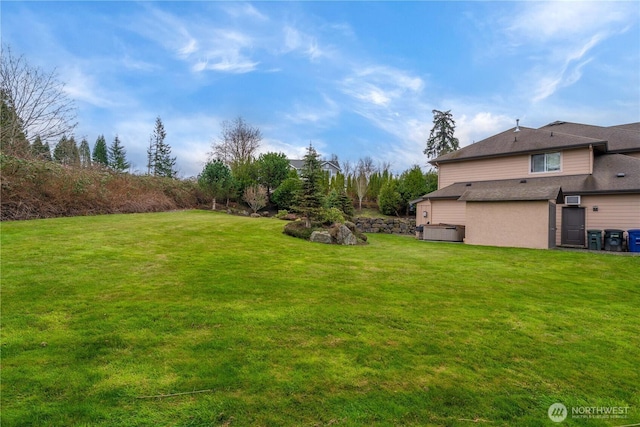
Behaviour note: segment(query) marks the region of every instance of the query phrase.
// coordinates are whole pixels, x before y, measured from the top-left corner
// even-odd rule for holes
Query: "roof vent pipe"
[[[618,173],[617,176],[619,178],[625,177],[625,173]]]

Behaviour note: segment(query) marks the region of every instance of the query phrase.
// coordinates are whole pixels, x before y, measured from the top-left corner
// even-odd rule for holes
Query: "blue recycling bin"
[[[627,231],[628,233],[628,248],[629,252],[640,252],[640,229],[632,229]]]

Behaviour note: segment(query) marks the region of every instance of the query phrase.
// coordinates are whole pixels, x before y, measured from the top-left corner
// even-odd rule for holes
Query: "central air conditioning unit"
[[[568,205],[580,205],[581,200],[581,196],[579,195],[573,195],[569,196],[565,196],[565,204]]]

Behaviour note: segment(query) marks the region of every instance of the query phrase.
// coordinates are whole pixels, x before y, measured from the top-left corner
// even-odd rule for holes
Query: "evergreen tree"
[[[454,136],[455,126],[455,122],[450,110],[444,112],[437,110],[433,110],[432,113],[434,114],[433,123],[434,124],[427,142],[427,146],[424,152],[429,158],[435,158],[442,154],[445,154],[459,149],[459,140]]]
[[[176,157],[171,157],[171,147],[165,142],[166,134],[161,118],[157,116],[156,120],[154,130],[150,138],[150,143],[149,148],[147,151],[148,163],[147,165],[149,174],[156,176],[170,177],[171,178],[176,176],[177,172],[175,169],[176,161]]]
[[[79,153],[77,145],[74,137],[68,138],[64,135],[57,144],[53,153],[53,159],[58,162],[64,165],[69,166],[78,166],[80,163]]]
[[[402,209],[404,202],[398,190],[398,179],[390,179],[382,185],[378,199],[378,203],[380,212],[386,215],[394,215],[399,216],[399,214]]]
[[[91,167],[91,153],[88,141],[84,138],[83,138],[78,149],[79,157],[79,162],[81,167]]]
[[[29,143],[27,139],[22,120],[21,120],[13,107],[9,98],[4,90],[0,90],[1,103],[0,108],[0,150],[5,153],[21,157],[25,157],[29,155],[31,151]]]
[[[257,161],[257,173],[258,183],[262,185],[266,188],[269,199],[273,190],[275,189],[286,179],[289,172],[289,161],[284,153],[280,153],[271,152],[260,155]]]
[[[31,146],[31,151],[33,156],[40,160],[52,161],[51,152],[48,143],[43,143],[40,137],[36,136]]]
[[[198,182],[201,188],[212,197],[213,201],[211,209],[216,210],[216,201],[220,198],[228,197],[233,185],[233,181],[229,167],[220,160],[215,160],[207,163],[198,178]]]
[[[108,163],[111,168],[119,172],[123,172],[130,168],[130,163],[126,159],[126,151],[124,147],[121,143],[117,134],[115,138],[108,150]]]
[[[307,228],[311,228],[311,221],[317,219],[321,214],[323,197],[321,189],[323,172],[319,158],[319,155],[311,144],[307,149],[307,153],[303,159],[303,166],[301,172],[301,189],[297,197],[295,209],[307,218],[306,223]]]
[[[99,165],[104,166],[108,166],[108,150],[106,141],[103,135],[99,135],[94,146],[92,157],[93,163]]]
[[[412,168],[406,171],[400,176],[398,190],[402,198],[405,208],[406,213],[408,213],[410,200],[414,200],[428,192],[427,180],[421,169],[418,165],[414,165]]]
[[[275,203],[278,208],[288,210],[294,206],[296,201],[297,195],[301,188],[301,181],[297,173],[294,170],[294,173],[289,175],[274,191],[271,198],[273,203]]]

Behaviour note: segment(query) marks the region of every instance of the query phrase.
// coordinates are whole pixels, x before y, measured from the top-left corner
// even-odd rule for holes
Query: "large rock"
[[[310,241],[313,242],[321,243],[330,244],[332,243],[332,239],[330,233],[327,231],[313,231],[310,237]]]
[[[345,224],[340,224],[337,231],[336,236],[336,243],[342,245],[357,245],[357,238]]]

